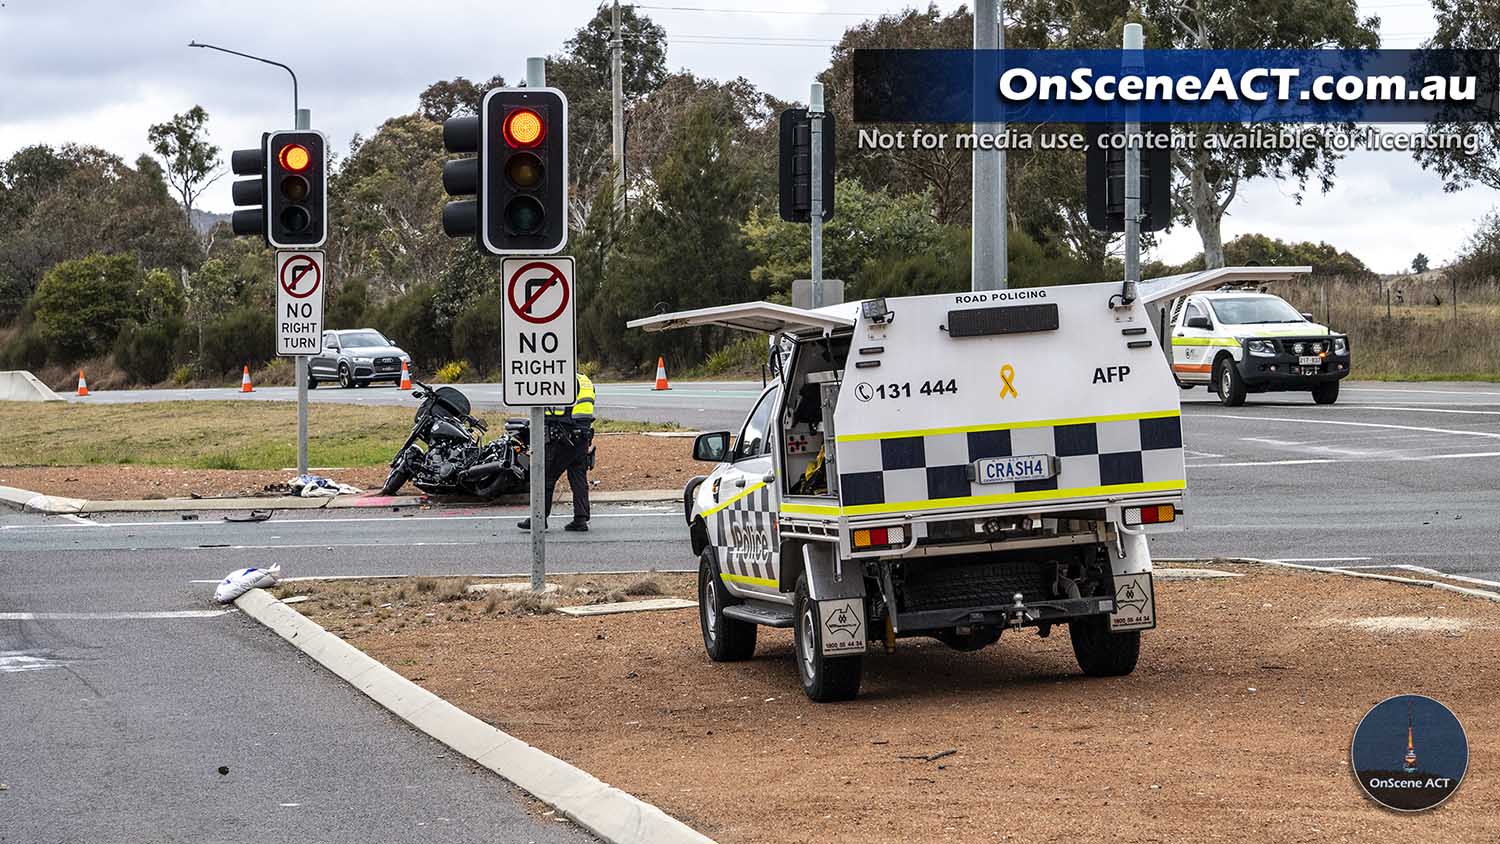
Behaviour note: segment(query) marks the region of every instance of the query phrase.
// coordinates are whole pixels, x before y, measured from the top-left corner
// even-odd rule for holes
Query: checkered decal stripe
[[[837,448],[842,503],[846,508],[873,505],[916,503],[941,506],[942,500],[1054,490],[1085,489],[1180,481],[1185,478],[1179,415],[1148,418],[910,436],[873,440],[839,441]],[[1048,480],[993,484],[972,483],[968,477],[970,464],[982,458],[1038,454],[1057,456],[1060,466],[1057,476]]]
[[[779,528],[769,485],[762,485],[713,515],[713,543],[722,574],[774,581],[778,576],[772,564],[773,552],[777,549],[779,541]],[[722,494],[721,498],[733,498],[732,494]]]

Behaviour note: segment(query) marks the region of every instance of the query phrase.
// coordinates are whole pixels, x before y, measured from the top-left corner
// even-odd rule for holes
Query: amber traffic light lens
[[[544,171],[541,159],[533,153],[519,153],[513,155],[506,164],[505,169],[507,177],[514,186],[523,189],[532,189],[541,183]]]
[[[507,205],[505,211],[505,219],[511,231],[517,234],[533,234],[541,229],[544,216],[544,212],[540,202],[533,197],[524,195],[514,197]]]
[[[502,127],[504,138],[512,148],[529,148],[538,145],[545,136],[545,125],[538,113],[530,109],[520,108],[512,111],[505,116]]]
[[[278,154],[278,160],[281,167],[286,170],[294,172],[300,172],[305,170],[310,166],[312,159],[311,155],[307,148],[298,144],[287,144],[281,148]]]
[[[294,202],[300,202],[306,199],[310,190],[308,180],[301,176],[291,175],[281,179],[280,189],[283,196]]]

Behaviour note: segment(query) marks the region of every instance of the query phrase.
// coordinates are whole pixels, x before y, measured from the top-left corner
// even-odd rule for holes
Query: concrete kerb
[[[713,844],[712,840],[655,807],[476,718],[407,679],[274,598],[266,590],[253,589],[234,601],[238,608],[307,654],[321,665],[421,731],[547,803],[590,832],[611,844]]]
[[[86,500],[47,495],[22,489],[0,486],[0,507],[17,510],[21,512],[32,512],[48,514],[76,514],[82,512],[83,507],[89,503]]]
[[[1464,587],[1436,580],[1412,578],[1358,571],[1335,567],[1323,567],[1287,562],[1271,559],[1237,557],[1235,558],[1216,558],[1211,562],[1250,564],[1274,566],[1296,570],[1338,575],[1363,579],[1378,580],[1449,591],[1463,596],[1478,598],[1500,603],[1500,592]]]

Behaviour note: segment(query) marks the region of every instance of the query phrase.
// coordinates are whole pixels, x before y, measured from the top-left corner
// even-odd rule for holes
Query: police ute
[[[1080,669],[1091,677],[1129,674],[1137,664],[1142,632],[1157,625],[1148,535],[1183,528],[1185,481],[1179,391],[1161,344],[1165,301],[1218,281],[1226,270],[1142,283],[1138,292],[1117,282],[867,300],[810,310],[757,301],[655,316],[627,323],[649,331],[712,325],[772,335],[772,376],[739,431],[703,433],[694,443],[694,457],[716,466],[687,485],[683,506],[698,567],[700,618],[704,646],[714,662],[751,659],[759,626],[793,628],[797,664],[804,691],[815,701],[850,699],[858,693],[865,655],[873,648],[891,651],[903,637],[929,636],[963,652],[990,646],[1008,629],[1034,628],[1041,637],[1066,624]],[[1244,274],[1279,276],[1267,268],[1232,268]]]

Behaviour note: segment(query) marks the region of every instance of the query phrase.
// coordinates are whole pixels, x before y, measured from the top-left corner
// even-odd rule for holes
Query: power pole
[[[541,594],[545,588],[545,530],[546,526],[545,497],[546,448],[545,407],[534,406],[530,408],[529,423],[530,458],[529,462],[530,522],[532,561],[530,584],[532,592]],[[538,88],[545,87],[546,58],[530,56],[527,60],[527,88]]]
[[[1125,280],[1122,296],[1126,304],[1134,300],[1139,280],[1141,203],[1140,186],[1141,164],[1139,105],[1131,105],[1124,128],[1127,139],[1125,158],[1124,218],[1125,254],[1124,258]],[[1126,52],[1123,65],[1127,71],[1140,69],[1143,65],[1142,51],[1144,46],[1143,30],[1141,24],[1131,23],[1124,26],[1123,47]]]
[[[822,83],[813,82],[810,87],[809,110],[811,148],[810,153],[810,220],[811,242],[811,303],[813,310],[824,306],[822,252],[823,196],[823,150],[822,127],[824,111],[824,91]]]
[[[1005,289],[1007,285],[1008,236],[1007,186],[1006,179],[1006,152],[1002,149],[981,149],[976,145],[972,157],[971,240],[971,290]],[[1004,48],[1003,21],[1003,0],[976,0],[974,6],[974,25],[973,46],[975,50],[998,50]],[[973,129],[976,134],[999,134],[1005,124],[974,122]]]
[[[612,151],[614,170],[614,204],[617,213],[623,209],[625,197],[624,125],[623,104],[622,55],[622,38],[619,0],[614,0],[612,11],[611,63],[612,107]]]

